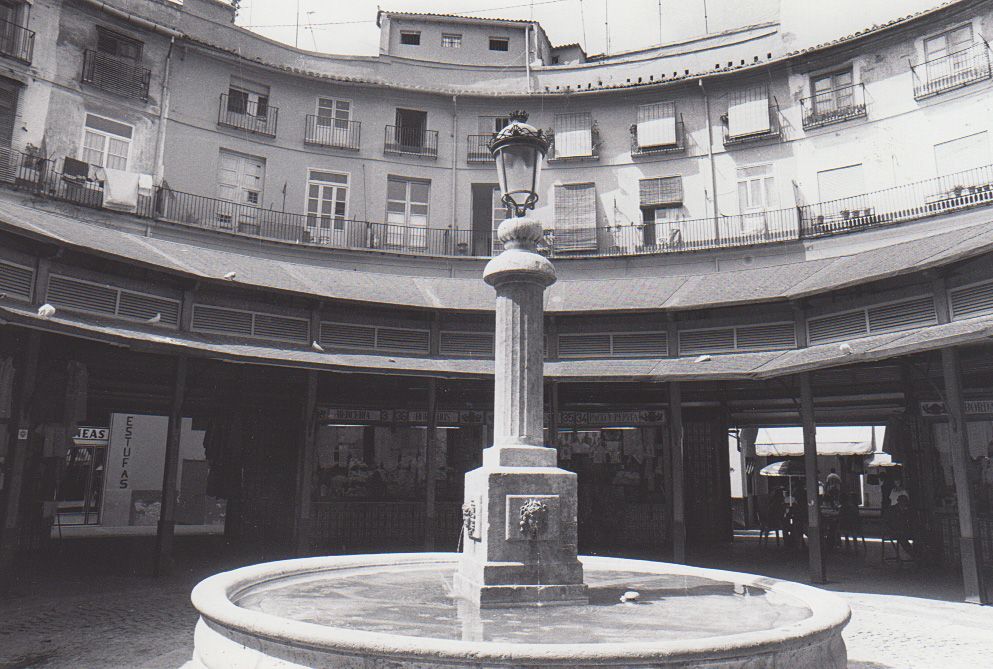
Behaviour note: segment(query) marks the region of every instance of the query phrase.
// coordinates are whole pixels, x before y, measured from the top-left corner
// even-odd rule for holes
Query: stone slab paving
[[[76,557],[70,545],[57,564],[29,565],[11,595],[0,597],[0,669],[101,669],[105,668],[176,669],[190,658],[196,613],[189,604],[189,591],[196,582],[210,573],[255,560],[219,556],[213,544],[167,578],[152,579],[133,567],[140,554],[99,539],[109,550],[88,550]],[[993,667],[993,607],[979,607],[958,602],[961,588],[956,575],[880,565],[871,545],[869,558],[837,554],[829,559],[827,587],[850,600],[854,616],[845,633],[850,669],[971,669]],[[746,538],[718,554],[691,556],[694,564],[747,571],[803,581],[806,574],[806,556],[783,549],[761,548]]]

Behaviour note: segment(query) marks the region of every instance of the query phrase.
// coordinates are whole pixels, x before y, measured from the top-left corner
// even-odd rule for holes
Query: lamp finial
[[[508,116],[511,122],[516,121],[522,123],[526,123],[529,117],[528,111],[523,110],[517,110],[510,112]]]

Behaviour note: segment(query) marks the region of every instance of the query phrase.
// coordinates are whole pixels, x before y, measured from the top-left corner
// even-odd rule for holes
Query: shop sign
[[[638,411],[590,412],[559,412],[558,427],[603,427],[640,425],[665,423],[665,412],[660,410],[642,410]]]
[[[106,427],[79,426],[73,436],[73,443],[77,446],[106,446],[109,441],[110,430]]]
[[[986,400],[966,400],[964,403],[964,410],[966,415],[988,415],[993,414],[993,399]],[[944,401],[921,401],[920,406],[921,414],[926,417],[943,416],[948,416],[947,406]]]
[[[387,410],[360,409],[346,408],[334,408],[320,407],[318,410],[318,419],[321,421],[340,422],[377,423],[392,422],[392,412]]]

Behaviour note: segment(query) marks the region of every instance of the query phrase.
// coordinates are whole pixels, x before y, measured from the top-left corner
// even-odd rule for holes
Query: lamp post
[[[515,111],[510,122],[489,144],[496,163],[503,200],[514,215],[501,223],[497,232],[505,250],[487,264],[482,278],[496,290],[494,443],[483,451],[483,466],[466,474],[463,513],[463,550],[455,577],[455,593],[481,607],[583,603],[588,600],[581,562],[577,560],[577,475],[556,467],[556,450],[543,444],[543,361],[544,355],[543,292],[557,280],[551,262],[536,252],[542,233],[541,222],[525,216],[538,200],[538,177],[548,144],[542,133],[526,123],[527,114]]]

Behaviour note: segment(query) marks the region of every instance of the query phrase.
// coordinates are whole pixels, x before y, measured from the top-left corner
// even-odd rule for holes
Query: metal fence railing
[[[353,150],[359,150],[361,137],[361,121],[348,121],[312,115],[306,115],[305,143],[320,146]]]
[[[436,158],[438,154],[438,131],[422,129],[423,128],[386,125],[385,129],[384,142],[384,152],[390,154],[411,155]]]
[[[802,124],[804,129],[812,129],[857,118],[866,117],[866,109],[864,85],[860,83],[819,92],[814,95],[800,100],[802,115]]]
[[[35,32],[11,22],[0,20],[0,54],[30,64],[32,60]]]
[[[873,226],[900,223],[965,209],[993,205],[993,164],[956,173],[841,199],[774,210],[704,218],[669,219],[652,222],[598,227],[594,230],[547,230],[542,251],[554,257],[589,257],[654,254],[737,247],[851,232]],[[329,248],[384,251],[429,256],[487,256],[500,251],[491,231],[479,232],[467,229],[435,228],[348,219],[339,216],[290,213],[158,187],[149,194],[140,194],[132,213],[145,218],[266,239]],[[105,203],[104,177],[98,169],[75,160],[70,170],[68,157],[61,171],[56,160],[0,147],[0,183],[36,196],[92,208],[111,207]]]
[[[270,137],[276,137],[279,109],[266,103],[250,101],[243,97],[222,93],[219,98],[218,124]]]
[[[495,162],[494,156],[489,149],[489,143],[494,136],[493,132],[488,134],[473,134],[467,136],[467,162],[474,163],[484,163]]]
[[[144,101],[148,100],[151,71],[132,60],[93,50],[86,50],[84,54],[83,67],[81,78],[82,82],[93,85],[107,91],[127,97],[140,99]]]
[[[991,69],[990,48],[984,40],[957,52],[928,60],[911,68],[914,80],[914,98],[920,100],[985,79],[989,79],[993,73]]]

